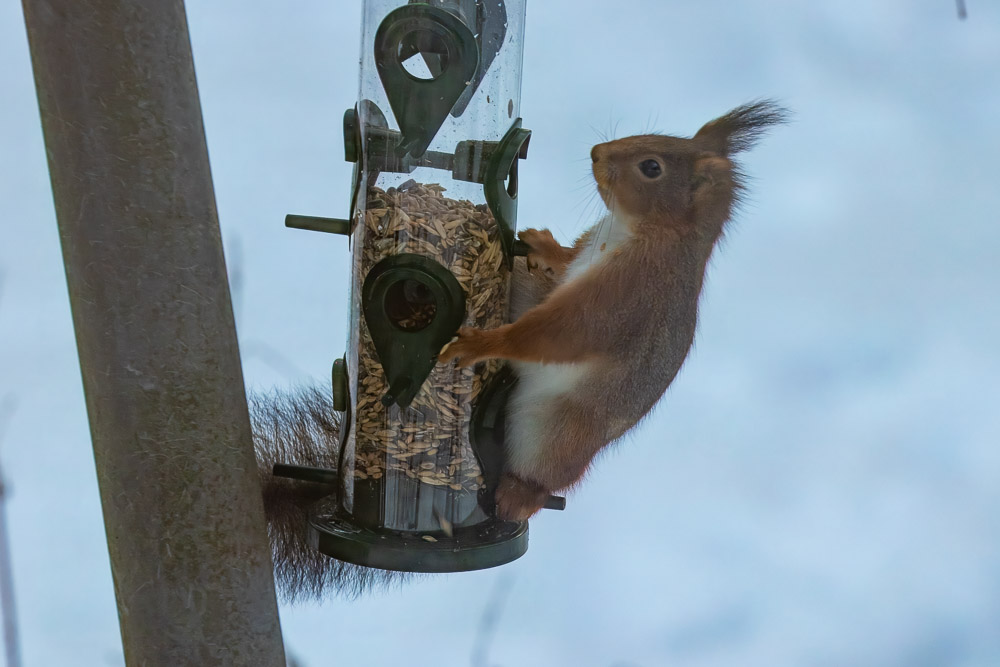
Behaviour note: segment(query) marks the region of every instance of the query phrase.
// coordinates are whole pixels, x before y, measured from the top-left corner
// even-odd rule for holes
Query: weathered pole
[[[270,558],[233,317],[183,0],[23,0],[97,469],[126,662],[131,665],[283,665],[284,660]]]

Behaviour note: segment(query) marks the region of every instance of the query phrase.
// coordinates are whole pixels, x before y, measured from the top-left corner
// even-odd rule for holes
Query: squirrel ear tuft
[[[733,166],[729,160],[723,157],[713,156],[699,158],[694,164],[692,182],[693,189],[697,190],[703,186],[715,184],[724,174],[729,173]]]
[[[706,142],[716,151],[724,155],[731,155],[751,148],[767,129],[771,126],[788,122],[791,113],[772,100],[759,100],[738,107],[721,117],[709,122],[696,133],[695,138]]]

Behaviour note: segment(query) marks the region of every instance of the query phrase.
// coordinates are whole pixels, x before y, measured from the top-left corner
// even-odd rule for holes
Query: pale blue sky
[[[775,96],[795,111],[795,123],[772,132],[746,159],[753,192],[710,270],[696,350],[656,414],[600,464],[563,513],[546,513],[533,522],[528,555],[499,570],[438,577],[356,602],[338,600],[281,609],[287,644],[307,665],[469,665],[479,616],[497,580],[511,589],[490,650],[490,664],[512,666],[986,666],[1000,664],[1000,351],[1000,186],[1000,5],[969,0],[969,20],[960,22],[952,0],[810,3],[528,0],[521,112],[534,137],[521,180],[520,225],[550,227],[566,242],[594,219],[586,156],[601,133],[629,134],[652,129],[681,135],[752,97]],[[283,229],[284,213],[346,214],[351,167],[342,160],[340,117],[356,98],[360,3],[190,1],[188,13],[221,220],[230,262],[239,259],[243,278],[238,314],[247,383],[262,388],[326,374],[345,346],[348,255],[344,240]],[[20,3],[0,6],[0,212],[5,230],[0,246],[0,395],[18,400],[0,452],[12,493],[8,507],[25,665],[121,665],[117,621],[94,469]],[[264,345],[282,350],[294,369],[276,369],[259,354]]]

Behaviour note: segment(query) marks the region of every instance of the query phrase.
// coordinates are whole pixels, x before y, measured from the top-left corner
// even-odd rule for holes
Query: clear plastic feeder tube
[[[345,120],[345,133],[356,138],[353,152],[357,167],[352,219],[351,332],[346,353],[352,418],[342,443],[340,510],[357,527],[461,547],[522,540],[524,546],[508,547],[463,564],[461,569],[491,566],[517,557],[526,547],[524,527],[503,526],[491,517],[490,473],[469,432],[476,405],[495,380],[502,365],[496,360],[463,369],[435,362],[437,353],[461,325],[492,329],[508,321],[509,275],[516,218],[516,161],[525,154],[529,134],[520,128],[519,109],[524,0],[402,2],[398,0],[365,0],[359,102]]]

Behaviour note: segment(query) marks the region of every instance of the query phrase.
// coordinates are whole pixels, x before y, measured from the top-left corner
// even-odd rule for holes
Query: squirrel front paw
[[[523,480],[516,476],[506,472],[501,478],[496,493],[496,513],[498,518],[508,521],[521,521],[526,520],[542,509],[549,496],[549,491],[537,484]]]
[[[545,273],[552,274],[563,268],[562,263],[559,259],[563,249],[554,238],[549,230],[528,229],[518,232],[519,239],[528,245],[530,249],[526,257],[527,266],[529,270],[538,269]]]
[[[457,367],[463,367],[470,366],[483,359],[488,358],[488,332],[470,327],[462,327],[457,333],[456,337],[442,348],[438,355],[438,362],[447,363],[453,360],[457,360]]]

